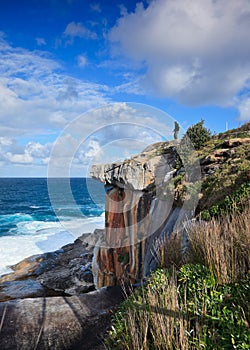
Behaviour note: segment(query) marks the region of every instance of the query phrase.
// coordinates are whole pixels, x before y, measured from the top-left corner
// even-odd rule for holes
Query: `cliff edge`
[[[103,236],[95,248],[93,263],[94,282],[97,287],[120,284],[124,280],[130,283],[139,283],[154,270],[159,262],[157,255],[157,245],[174,231],[183,229],[185,222],[202,213],[204,219],[208,219],[212,216],[223,214],[234,201],[249,194],[250,164],[250,148],[249,123],[243,129],[239,128],[236,132],[226,133],[215,136],[200,150],[189,149],[188,157],[180,141],[160,142],[147,147],[142,153],[124,161],[110,164],[93,165],[90,174],[93,178],[103,182],[106,189],[105,220],[105,228]],[[184,165],[182,160],[183,154],[188,160]]]

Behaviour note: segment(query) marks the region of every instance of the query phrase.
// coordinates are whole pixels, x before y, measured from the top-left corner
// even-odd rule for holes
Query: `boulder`
[[[41,350],[46,350],[101,349],[106,349],[103,345],[102,338],[110,323],[111,312],[124,298],[121,288],[117,287],[105,288],[79,296],[39,298],[16,300],[0,303],[0,350],[28,350],[32,349]]]

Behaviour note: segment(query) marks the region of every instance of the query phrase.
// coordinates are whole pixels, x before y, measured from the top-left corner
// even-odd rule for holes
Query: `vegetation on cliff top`
[[[196,212],[202,212],[203,219],[209,219],[212,217],[218,217],[226,214],[235,209],[241,210],[241,203],[245,201],[249,196],[250,192],[250,122],[240,128],[212,137],[202,149],[198,151],[198,156],[200,160],[202,172],[206,174],[202,179],[201,198]]]
[[[107,348],[112,349],[178,349],[182,350],[195,349],[249,349],[250,337],[250,276],[249,272],[250,264],[250,204],[249,200],[250,186],[250,122],[240,128],[209,137],[200,149],[196,148],[203,175],[200,200],[197,211],[206,222],[199,220],[187,228],[189,242],[183,255],[183,237],[177,232],[164,242],[159,253],[159,258],[162,268],[156,271],[151,277],[147,285],[137,290],[135,294],[128,298],[114,316],[111,330],[106,340]],[[181,175],[174,180],[179,187],[185,185],[185,176]]]
[[[244,124],[242,127],[216,135],[211,136],[210,132],[203,126],[203,120],[188,129],[186,134],[180,144],[180,152],[182,157],[188,157],[190,165],[196,158],[200,163],[201,175],[202,175],[200,199],[196,210],[196,214],[201,213],[203,219],[208,220],[212,217],[218,217],[226,214],[235,209],[241,210],[241,204],[249,197],[250,191],[250,123]],[[182,197],[186,195],[187,189],[193,184],[189,184],[185,176],[182,176],[182,181],[179,181],[177,188]],[[193,153],[185,140],[189,134],[194,144],[195,150]]]

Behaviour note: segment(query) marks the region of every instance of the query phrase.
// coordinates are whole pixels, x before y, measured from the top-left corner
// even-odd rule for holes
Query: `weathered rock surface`
[[[21,298],[44,296],[73,295],[90,291],[94,289],[92,270],[91,264],[93,255],[93,245],[84,242],[86,238],[86,234],[71,244],[66,245],[57,251],[33,256],[28,258],[13,266],[13,273],[5,275],[0,278],[0,301]]]
[[[176,158],[176,146],[178,142],[171,142],[165,149],[165,143],[158,143],[157,146],[150,146],[147,148],[140,154],[128,160],[116,163],[100,165],[93,165],[90,174],[94,178],[99,180],[107,185],[112,185],[132,190],[139,190],[139,191],[151,189],[152,187],[164,184],[166,174],[167,174],[174,169]]]
[[[149,146],[139,155],[120,163],[92,166],[91,176],[103,182],[106,187],[105,224],[104,236],[95,249],[93,263],[93,273],[96,287],[119,284],[125,280],[131,283],[140,282],[144,277],[148,276],[157,263],[154,250],[154,241],[165,234],[170,234],[180,223],[178,217],[188,219],[192,212],[192,208],[177,209],[177,200],[175,196],[174,177],[178,174],[176,165],[178,141],[166,143],[159,143]]]
[[[40,297],[48,295],[48,293],[44,288],[38,281],[31,279],[27,279],[18,281],[9,281],[1,283],[0,290],[0,301],[4,301],[12,299],[24,298],[31,297]]]
[[[227,147],[235,147],[245,144],[249,144],[250,142],[250,138],[234,138],[227,140],[224,142],[224,146]]]
[[[33,349],[42,350],[64,350],[79,349],[84,350],[105,349],[102,341],[102,337],[109,324],[111,313],[115,306],[124,299],[121,288],[116,287],[105,288],[79,296],[65,297],[38,298],[30,299],[16,300],[0,303],[0,350],[29,350]]]

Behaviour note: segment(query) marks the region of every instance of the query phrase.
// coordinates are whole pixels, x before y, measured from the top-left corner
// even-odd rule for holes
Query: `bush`
[[[204,127],[204,120],[201,121],[188,128],[185,134],[180,141],[177,147],[176,166],[178,169],[184,166],[185,167],[196,168],[198,159],[197,156],[197,152],[193,152],[196,150],[200,150],[211,138],[211,132]]]
[[[201,121],[188,128],[186,134],[187,136],[191,141],[195,149],[198,150],[205,146],[205,144],[209,141],[211,137],[211,131],[204,127],[204,120],[201,120]]]

